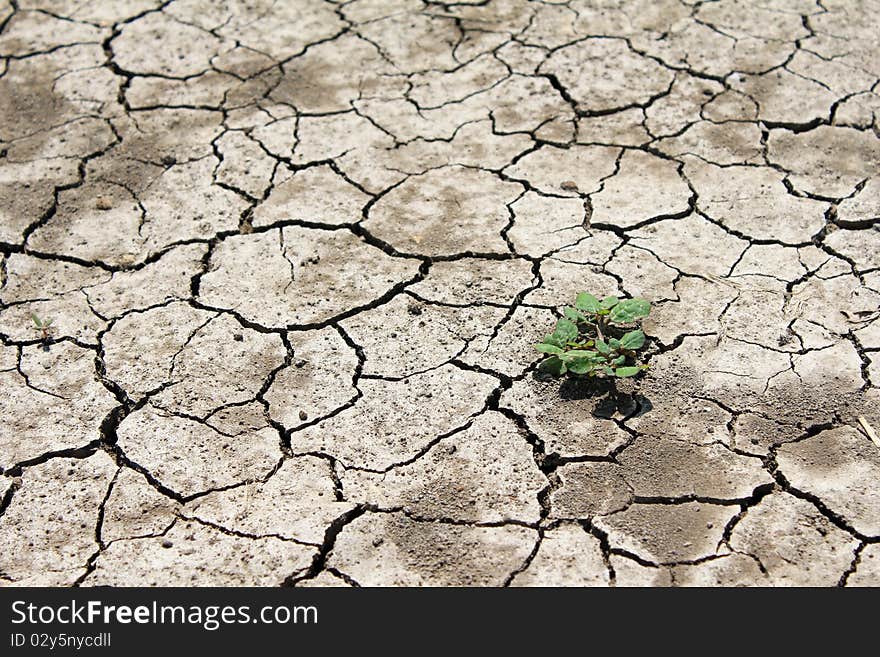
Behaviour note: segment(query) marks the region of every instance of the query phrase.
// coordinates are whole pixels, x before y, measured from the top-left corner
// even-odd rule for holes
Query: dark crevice
[[[326,567],[328,558],[333,549],[338,536],[346,526],[368,511],[368,505],[359,505],[338,517],[327,527],[322,544],[315,555],[312,563],[304,574],[299,571],[290,575],[283,581],[282,586],[291,588],[301,581],[314,578]]]

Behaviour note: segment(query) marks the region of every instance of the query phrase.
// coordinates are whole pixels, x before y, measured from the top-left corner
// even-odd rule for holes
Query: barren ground
[[[858,416],[880,430],[880,168],[877,3],[845,0],[588,2],[357,0],[350,2],[0,0],[0,581],[12,585],[880,585],[880,450],[859,427]],[[649,372],[611,395],[581,382],[542,380],[532,346],[579,290],[651,299]],[[51,323],[44,339],[32,316]]]

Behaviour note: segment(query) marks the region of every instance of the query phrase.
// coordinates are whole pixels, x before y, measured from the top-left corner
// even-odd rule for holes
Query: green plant
[[[650,313],[650,302],[640,298],[621,300],[611,295],[600,300],[591,294],[582,291],[577,296],[574,306],[564,308],[564,318],[557,321],[554,332],[546,336],[535,348],[549,357],[540,363],[540,369],[559,377],[567,373],[576,375],[618,377],[629,377],[634,376],[649,366],[639,363],[636,354],[645,344],[646,338],[642,330],[637,328],[627,331],[623,325],[631,325]]]
[[[41,333],[41,338],[44,342],[48,339],[53,319],[42,319],[34,313],[31,313],[31,317],[36,327]]]

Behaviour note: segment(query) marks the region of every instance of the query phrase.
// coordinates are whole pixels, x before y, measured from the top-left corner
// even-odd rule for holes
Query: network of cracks
[[[876,3],[822,0],[598,2],[355,0],[349,2],[0,0],[0,582],[9,585],[247,585],[278,586],[461,585],[880,585],[880,449],[866,433],[880,426],[880,151]],[[647,374],[619,384],[544,378],[533,347],[579,291],[649,298]]]

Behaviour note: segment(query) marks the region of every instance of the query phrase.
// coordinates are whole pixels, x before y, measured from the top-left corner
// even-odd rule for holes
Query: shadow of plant
[[[653,407],[651,400],[633,388],[632,382],[628,381],[624,384],[627,390],[622,390],[618,387],[619,379],[612,378],[590,377],[568,377],[560,382],[559,391],[559,397],[563,400],[570,401],[594,399],[596,403],[591,411],[594,416],[606,419],[610,419],[615,416],[621,416],[625,418],[639,417],[651,411]],[[545,381],[554,380],[536,371],[534,378]]]

